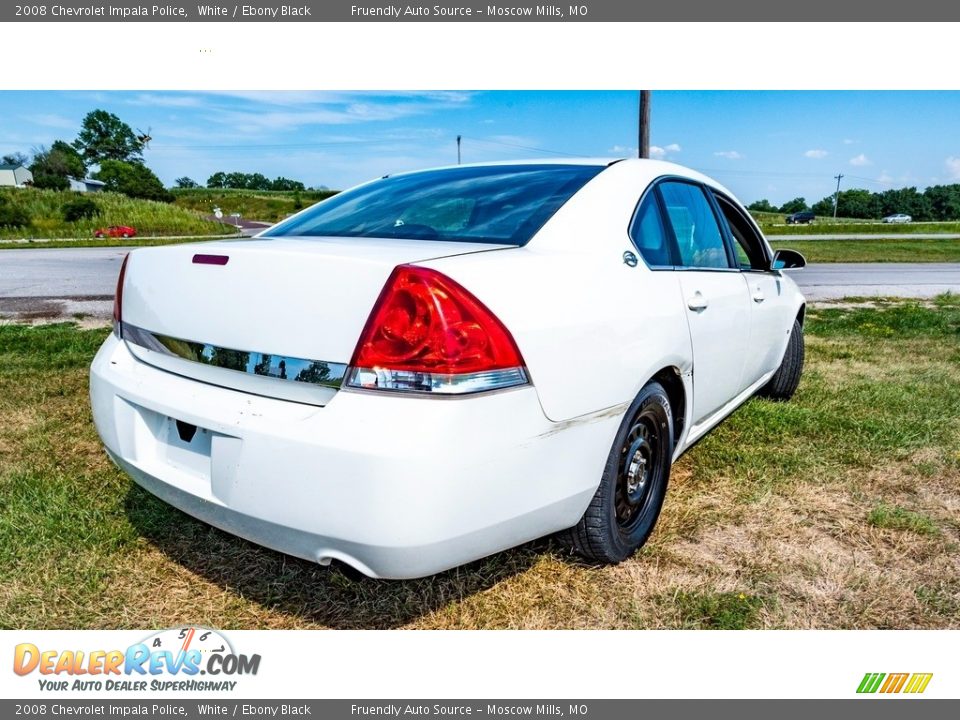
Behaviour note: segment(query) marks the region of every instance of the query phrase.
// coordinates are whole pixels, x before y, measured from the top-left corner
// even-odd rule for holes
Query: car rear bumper
[[[91,367],[91,398],[95,425],[111,457],[143,487],[177,508],[223,530],[273,549],[325,564],[335,558],[375,577],[408,578],[432,574],[568,527],[578,521],[596,489],[620,417],[602,412],[578,422],[552,423],[544,415],[532,386],[470,398],[446,399],[387,396],[376,393],[341,391],[323,408],[253,395],[190,380],[134,359],[124,343],[111,334]]]

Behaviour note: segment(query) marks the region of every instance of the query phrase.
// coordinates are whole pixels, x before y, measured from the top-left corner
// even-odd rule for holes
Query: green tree
[[[837,210],[837,215],[843,217],[866,219],[879,218],[879,204],[875,195],[866,189],[848,189],[840,192]]]
[[[206,185],[209,188],[223,188],[227,187],[226,182],[226,173],[219,171],[211,175],[208,179]]]
[[[261,190],[270,190],[272,187],[272,183],[267,177],[260,173],[254,173],[246,176],[246,186],[248,189]]]
[[[100,165],[100,170],[94,174],[95,178],[104,182],[106,190],[122,193],[130,197],[167,202],[173,202],[173,196],[163,185],[157,176],[145,166],[139,163],[130,163],[114,160],[105,160]]]
[[[779,213],[790,214],[808,210],[809,208],[804,197],[798,197],[783,204],[779,209]]]
[[[86,167],[82,159],[75,149],[64,141],[56,140],[49,149],[41,146],[34,151],[34,159],[29,168],[33,176],[33,183],[35,187],[46,189],[65,190],[69,187],[69,177],[82,178],[86,175]]]
[[[246,371],[250,357],[250,353],[248,352],[219,348],[214,348],[211,358],[209,363],[218,367],[242,371]]]
[[[930,200],[921,193],[914,187],[909,188],[891,189],[879,194],[876,198],[879,216],[885,216],[898,213],[905,213],[911,215],[914,220],[929,220],[932,216]]]
[[[190,189],[199,187],[198,183],[191,178],[187,176],[183,176],[175,179],[175,183],[176,187]]]
[[[247,178],[247,174],[239,172],[233,172],[226,174],[224,188],[241,189],[246,188]]]
[[[129,163],[142,163],[142,145],[130,127],[115,115],[103,110],[93,110],[83,118],[81,130],[73,145],[88,164],[100,164],[107,160]]]
[[[277,191],[305,191],[305,185],[301,182],[288,179],[281,176],[272,181],[270,189]]]
[[[3,164],[19,166],[26,166],[29,161],[29,157],[21,152],[15,152],[3,156],[0,160],[0,164]]]
[[[327,363],[320,361],[314,361],[306,368],[300,370],[295,378],[296,381],[318,384],[326,382],[330,376],[330,368]]]
[[[756,212],[764,212],[775,213],[779,210],[766,199],[761,199],[750,204],[747,208],[748,210]]]
[[[812,206],[811,209],[817,217],[824,218],[832,217],[834,212],[834,197],[831,195],[819,201]]]
[[[927,187],[923,194],[929,204],[931,218],[937,220],[960,220],[960,184],[953,184]]]

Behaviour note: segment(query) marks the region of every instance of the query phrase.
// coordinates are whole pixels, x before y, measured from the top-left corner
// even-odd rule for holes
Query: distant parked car
[[[800,211],[786,216],[786,224],[809,224],[815,220],[815,214],[810,211]]]
[[[882,223],[908,223],[912,222],[912,216],[905,214],[899,213],[887,216],[882,219]]]
[[[94,231],[94,237],[99,238],[111,237],[112,238],[128,238],[136,236],[137,232],[135,228],[130,226],[108,226],[110,227],[98,229]]]

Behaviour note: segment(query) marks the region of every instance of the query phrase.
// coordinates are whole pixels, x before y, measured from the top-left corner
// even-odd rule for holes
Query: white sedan
[[[253,239],[138,249],[125,258],[117,286],[113,330],[90,368],[94,423],[111,457],[143,487],[184,512],[256,543],[323,564],[338,560],[374,577],[407,578],[432,574],[558,531],[585,557],[608,564],[629,558],[651,535],[665,497],[672,462],[753,395],[787,400],[797,388],[803,364],[804,299],[784,269],[804,266],[803,256],[789,250],[772,251],[754,222],[730,192],[703,175],[675,165],[649,160],[561,161],[452,167],[383,177],[314,205]]]
[[[901,213],[885,216],[882,220],[883,223],[899,224],[902,223],[912,223],[912,216]]]

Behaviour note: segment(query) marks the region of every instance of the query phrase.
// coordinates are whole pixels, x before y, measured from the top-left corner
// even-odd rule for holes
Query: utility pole
[[[639,113],[638,136],[638,157],[643,158],[649,158],[650,140],[650,119],[651,91],[647,90],[641,90],[639,96]]]
[[[457,145],[457,164],[460,165],[461,163],[461,144],[462,136],[458,134],[456,139]]]
[[[833,217],[836,218],[837,216],[838,203],[840,187],[840,180],[844,177],[842,173],[833,178],[837,180],[837,184],[834,201],[834,208]]]

